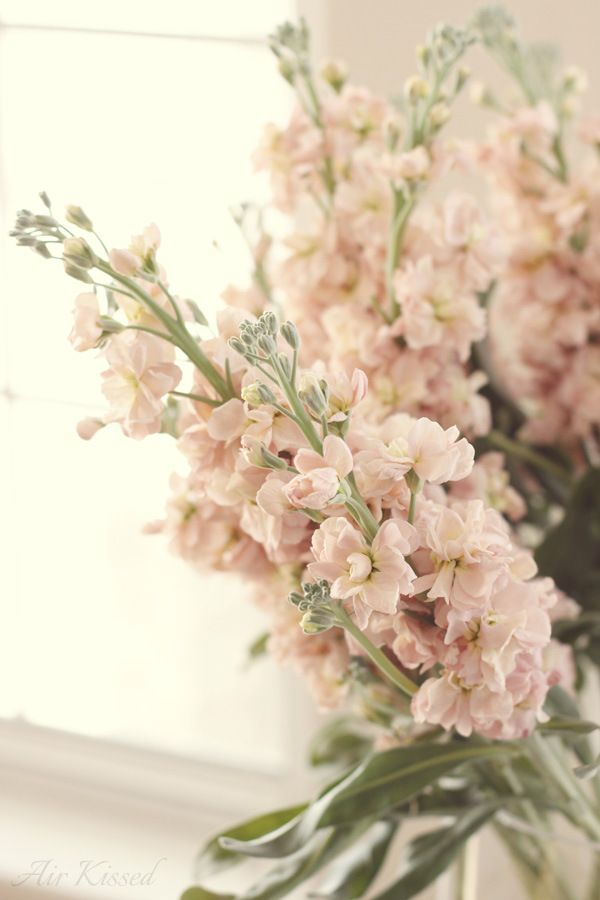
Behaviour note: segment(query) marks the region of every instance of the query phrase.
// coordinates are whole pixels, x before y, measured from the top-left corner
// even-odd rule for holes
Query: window
[[[142,2],[87,4],[66,0],[49,3],[0,0],[0,80],[2,229],[0,387],[2,507],[7,528],[3,544],[4,645],[0,663],[0,718],[20,717],[36,725],[254,768],[278,769],[288,760],[287,681],[269,662],[244,670],[246,645],[264,628],[260,615],[243,599],[243,586],[227,576],[201,577],[169,554],[163,540],[141,535],[143,522],[161,516],[171,470],[180,463],[171,439],[157,435],[139,445],[110,428],[85,444],[75,435],[75,422],[101,405],[97,377],[102,362],[73,354],[66,341],[77,283],[66,280],[59,263],[40,261],[4,237],[16,208],[36,204],[36,190],[47,190],[58,208],[72,201],[82,205],[106,239],[118,247],[152,220],[163,232],[163,261],[177,290],[210,311],[227,282],[243,282],[250,265],[227,206],[257,194],[249,157],[263,122],[283,115],[290,99],[262,39],[274,24],[294,13],[290,0],[194,4],[181,0],[157,7]]]

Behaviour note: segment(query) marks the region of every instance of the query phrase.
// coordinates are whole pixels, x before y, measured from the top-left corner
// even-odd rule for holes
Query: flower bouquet
[[[160,235],[151,225],[125,249],[109,249],[82,208],[69,206],[63,222],[42,193],[45,212],[19,211],[13,236],[86,286],[76,299],[71,343],[76,351],[100,350],[107,413],[77,426],[83,439],[113,423],[134,440],[163,431],[173,436],[187,464],[186,476],[173,475],[165,520],[149,529],[165,533],[173,550],[195,566],[241,574],[270,625],[251,653],[269,652],[305,676],[321,709],[339,710],[312,742],[312,761],[336,769],[317,798],[237,825],[211,840],[198,856],[197,882],[252,856],[267,861],[267,873],[234,895],[192,886],[185,900],[283,897],[310,880],[310,897],[403,899],[417,895],[456,862],[458,897],[467,896],[464,847],[485,825],[493,828],[511,856],[529,896],[553,900],[597,897],[600,862],[600,793],[592,723],[580,712],[582,690],[595,682],[600,642],[600,119],[581,120],[578,131],[587,155],[574,168],[565,143],[584,77],[574,69],[561,69],[549,48],[525,45],[502,9],[481,11],[467,28],[436,27],[417,51],[418,73],[406,81],[401,102],[392,103],[348,82],[343,63],[328,61],[316,76],[310,64],[307,27],[284,24],[270,40],[280,71],[297,96],[288,124],[267,127],[254,163],[269,175],[273,198],[267,210],[244,205],[234,213],[254,259],[250,286],[228,288],[213,331],[197,303],[176,295],[158,259]],[[479,142],[445,138],[453,103],[470,78],[464,60],[475,42],[483,46],[510,75],[518,93],[506,102],[481,85],[471,93],[492,114],[489,135]],[[590,850],[591,870],[575,879],[562,869],[556,841],[571,840]],[[406,841],[401,824],[420,818],[429,828]],[[470,185],[483,180],[490,214],[483,213]],[[470,188],[447,189],[450,175]]]

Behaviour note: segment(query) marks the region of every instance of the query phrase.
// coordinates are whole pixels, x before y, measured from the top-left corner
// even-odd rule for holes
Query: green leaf
[[[207,842],[196,858],[195,869],[195,876],[198,881],[243,861],[239,854],[223,848],[219,842],[222,837],[232,838],[244,841],[258,838],[284,825],[298,816],[306,808],[306,804],[293,807],[272,811],[242,822],[217,835]]]
[[[459,743],[441,745],[433,744],[396,748],[370,756],[366,761],[325,792],[295,819],[273,832],[257,839],[246,841],[223,837],[220,844],[227,850],[256,857],[283,857],[295,852],[305,844],[319,828],[352,823],[369,816],[382,817],[391,810],[419,794],[421,790],[466,762],[510,755],[516,751],[507,743],[486,745]]]
[[[600,728],[599,725],[593,722],[580,719],[575,719],[559,717],[555,717],[537,726],[538,731],[559,734],[586,735]]]
[[[236,895],[216,893],[197,886],[188,889],[181,895],[180,900],[236,900]]]
[[[559,587],[588,610],[600,610],[600,468],[591,468],[577,483],[567,507],[563,520],[547,534],[546,538],[538,548],[535,555],[541,574],[553,577]]]
[[[363,897],[379,872],[398,826],[398,822],[388,821],[381,821],[372,826],[369,834],[362,839],[357,848],[344,855],[328,876],[327,880],[318,890],[308,896],[315,898],[328,898],[328,900],[352,900]]]
[[[598,756],[594,762],[576,767],[573,771],[577,778],[584,780],[588,780],[594,777],[600,769],[600,756]]]
[[[420,836],[409,844],[401,877],[382,893],[378,894],[374,900],[409,900],[433,882],[450,864],[466,840],[477,831],[492,817],[499,807],[499,803],[493,802],[470,810],[459,818],[452,824]]]
[[[258,882],[246,892],[237,895],[236,900],[275,900],[288,896],[291,891],[329,863],[356,841],[361,839],[372,823],[371,819],[350,826],[338,829],[328,829],[313,837],[302,849],[274,867]]]
[[[310,765],[314,767],[331,764],[336,764],[346,767],[357,764],[372,748],[373,738],[363,721],[347,716],[343,716],[335,719],[320,729],[311,742],[309,749],[309,757]]]
[[[195,321],[199,324],[203,326],[207,326],[209,325],[208,321],[196,303],[192,300],[187,299],[185,303],[191,311]]]

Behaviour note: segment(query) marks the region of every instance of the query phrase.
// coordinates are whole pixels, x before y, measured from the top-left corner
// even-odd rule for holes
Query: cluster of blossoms
[[[179,392],[181,407],[176,425],[177,443],[190,468],[185,478],[174,475],[167,519],[160,525],[178,554],[198,566],[237,572],[254,585],[258,602],[272,616],[271,646],[276,657],[296,665],[309,679],[322,706],[336,706],[348,692],[350,657],[384,652],[410,690],[415,721],[504,739],[529,733],[539,718],[548,687],[568,673],[569,661],[559,652],[550,653],[550,610],[558,598],[549,579],[536,579],[533,559],[516,544],[498,508],[516,517],[522,514],[522,499],[505,481],[500,455],[491,453],[474,464],[474,449],[454,426],[446,428],[430,419],[397,412],[376,420],[371,417],[366,373],[356,368],[351,374],[300,368],[298,330],[289,322],[279,329],[273,312],[250,318],[234,307],[219,314],[219,336],[196,343],[210,369],[195,368],[190,393]],[[171,342],[135,328],[116,328],[116,318],[89,314],[94,293],[78,297],[71,340],[78,350],[98,344],[93,318],[102,325],[102,351],[110,367],[103,375],[103,389],[111,408],[102,423],[119,422],[126,434],[137,439],[160,429],[168,409],[164,401],[181,379]],[[178,311],[181,303],[167,292],[165,275],[155,261],[158,238],[155,230],[132,243],[142,249],[132,262],[124,250],[110,253],[115,302],[130,322],[149,324],[144,304],[132,294],[121,299],[117,274],[128,267],[128,286],[145,283],[144,252],[157,273],[152,300]],[[289,590],[299,601],[305,633],[298,626],[299,612],[283,601]],[[218,396],[219,378],[233,395]],[[157,331],[164,323],[159,316],[148,325]],[[416,673],[420,686],[401,673]],[[344,621],[352,622],[352,632],[344,632]]]
[[[225,298],[255,313],[275,296],[295,322],[302,336],[304,360],[311,363],[323,360],[329,368],[350,373],[359,366],[368,376],[371,389],[365,414],[377,421],[396,411],[431,417],[445,426],[456,425],[467,435],[483,435],[490,429],[490,408],[480,392],[487,377],[471,363],[471,348],[486,333],[486,313],[481,300],[489,288],[502,259],[501,242],[472,195],[455,190],[442,201],[417,202],[450,171],[463,170],[473,163],[473,153],[442,141],[441,130],[450,115],[450,104],[469,76],[466,68],[454,68],[471,39],[466,32],[442,27],[419,53],[421,73],[409,79],[405,87],[405,114],[366,89],[347,83],[344,65],[334,61],[323,66],[320,82],[307,75],[301,33],[281,34],[276,48],[283,73],[297,91],[297,104],[286,127],[268,126],[254,158],[256,168],[269,174],[274,208],[283,213],[288,227],[276,245],[262,234],[256,242],[255,258],[260,258],[260,277],[247,292],[229,289]]]
[[[540,163],[552,149],[552,117],[545,107],[516,114],[479,154],[514,191],[506,215],[520,236],[505,260],[501,241],[470,195],[452,192],[442,203],[417,203],[431,182],[478,155],[442,144],[439,132],[469,73],[456,66],[471,39],[469,33],[441,27],[419,53],[421,72],[406,84],[406,117],[364,89],[349,86],[342,65],[329,63],[316,86],[306,62],[306,32],[282,29],[274,46],[283,74],[295,88],[300,101],[285,129],[270,127],[256,156],[257,166],[270,174],[276,208],[288,217],[290,231],[277,248],[261,227],[251,243],[255,268],[250,290],[229,289],[213,336],[206,338],[206,320],[194,302],[174,295],[157,257],[161,235],[151,225],[125,249],[93,250],[94,226],[79,207],[69,207],[66,219],[85,234],[79,238],[55,218],[46,195],[47,215],[19,212],[15,237],[45,257],[59,243],[66,272],[88,286],[76,299],[71,342],[76,351],[99,349],[107,363],[101,385],[109,407],[106,415],[79,423],[82,438],[113,422],[135,440],[162,431],[173,435],[187,465],[185,475],[173,475],[166,519],[151,527],[168,535],[173,551],[196,566],[241,574],[270,618],[269,650],[304,673],[323,708],[337,706],[352,691],[355,656],[410,697],[414,721],[498,739],[531,733],[551,685],[573,679],[569,651],[551,640],[551,611],[567,607],[549,579],[537,578],[535,564],[509,524],[525,516],[526,502],[510,485],[500,453],[475,454],[466,437],[488,434],[491,410],[480,392],[487,377],[473,366],[472,347],[488,333],[484,299],[499,271],[503,274],[492,303],[498,335],[510,334],[508,374],[524,403],[544,402],[545,435],[567,426],[588,430],[598,413],[592,377],[582,376],[585,343],[591,367],[598,319],[586,292],[594,277],[593,196],[591,181],[579,201],[566,181],[552,180]],[[295,320],[280,326],[272,309],[280,303]],[[552,371],[564,386],[550,398],[556,383],[539,373]],[[548,415],[548,406],[564,404],[564,417]],[[244,207],[238,221],[246,234],[249,209]],[[534,409],[528,426],[534,434],[539,412]]]
[[[600,223],[600,124],[589,121],[581,135],[594,146],[594,153],[570,175],[560,176],[551,163],[560,125],[549,103],[542,101],[535,106],[519,109],[496,125],[488,143],[480,151],[494,185],[499,222],[507,238],[508,254],[491,306],[491,334],[494,339],[494,363],[501,379],[528,419],[522,434],[533,442],[552,443],[561,440],[571,443],[591,437],[600,425],[600,244],[597,236]]]
[[[510,18],[497,11],[481,16],[484,40],[519,85],[522,97],[506,108],[487,90],[480,87],[478,100],[493,109],[496,116],[487,140],[476,148],[477,157],[491,184],[494,219],[503,236],[504,255],[490,306],[490,340],[495,377],[526,419],[520,434],[527,440],[542,444],[561,443],[572,451],[580,441],[597,440],[600,415],[600,243],[597,232],[600,225],[600,122],[597,117],[582,118],[578,131],[586,150],[571,168],[563,146],[564,133],[585,87],[585,75],[573,67],[555,72],[553,62],[520,45]]]

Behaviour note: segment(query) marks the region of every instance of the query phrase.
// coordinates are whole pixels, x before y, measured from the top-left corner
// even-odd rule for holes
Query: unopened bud
[[[64,269],[67,275],[85,283],[94,283],[88,271],[77,266],[65,259],[64,261]]]
[[[292,349],[297,350],[300,346],[300,337],[294,322],[288,321],[281,326],[280,333],[284,339]]]
[[[263,402],[261,398],[259,389],[261,385],[257,382],[255,382],[242,388],[241,393],[241,398],[243,401],[248,403],[252,406],[259,406]]]
[[[577,94],[582,94],[587,90],[588,84],[588,80],[585,72],[579,68],[574,66],[570,66],[563,72],[563,82],[565,89]]]
[[[59,225],[57,221],[54,217],[47,215],[43,214],[41,215],[35,215],[34,220],[36,225],[41,226],[45,228],[55,228]]]
[[[41,200],[48,210],[52,209],[51,208],[51,203],[48,194],[44,191],[43,191],[39,193],[39,196]]]
[[[257,390],[259,398],[261,403],[272,404],[277,403],[277,399],[275,395],[271,389],[266,384],[262,383],[257,383]]]
[[[420,100],[425,98],[429,95],[430,89],[428,82],[420,76],[415,75],[406,80],[404,87],[404,92],[407,99],[411,104],[415,104]]]
[[[439,102],[434,104],[430,110],[428,117],[431,124],[434,128],[439,128],[447,122],[450,117],[450,108],[445,102]]]
[[[262,324],[268,334],[275,336],[278,330],[278,325],[277,318],[273,312],[267,311],[262,314],[259,319],[259,323]]]
[[[34,247],[34,251],[44,258],[51,258],[50,252],[46,244],[41,241],[36,242]]]
[[[69,222],[86,231],[93,231],[93,223],[85,213],[80,206],[72,205],[68,205],[66,208],[66,218]]]
[[[336,59],[332,59],[324,62],[321,68],[320,74],[322,79],[331,86],[336,93],[340,92],[348,78],[348,70],[344,61]]]
[[[281,76],[289,83],[293,85],[295,78],[295,73],[293,64],[288,60],[283,57],[280,57],[278,63],[278,69]]]
[[[240,339],[236,337],[231,337],[228,341],[228,345],[236,352],[243,356],[245,356],[248,348],[244,345]]]
[[[274,338],[269,334],[264,334],[259,336],[257,343],[258,347],[268,356],[274,355],[277,351],[277,347]]]
[[[63,257],[70,262],[79,267],[85,269],[89,269],[96,265],[97,259],[91,248],[83,238],[67,238],[63,244]]]
[[[457,71],[455,86],[455,93],[457,93],[462,89],[466,82],[469,78],[471,74],[471,70],[465,66],[461,66]]]
[[[264,465],[276,470],[283,470],[287,469],[287,465],[286,461],[271,452],[263,445],[261,449],[261,454]]]
[[[416,49],[416,56],[417,60],[422,66],[426,68],[429,62],[430,58],[430,52],[429,48],[425,45],[418,45]]]

